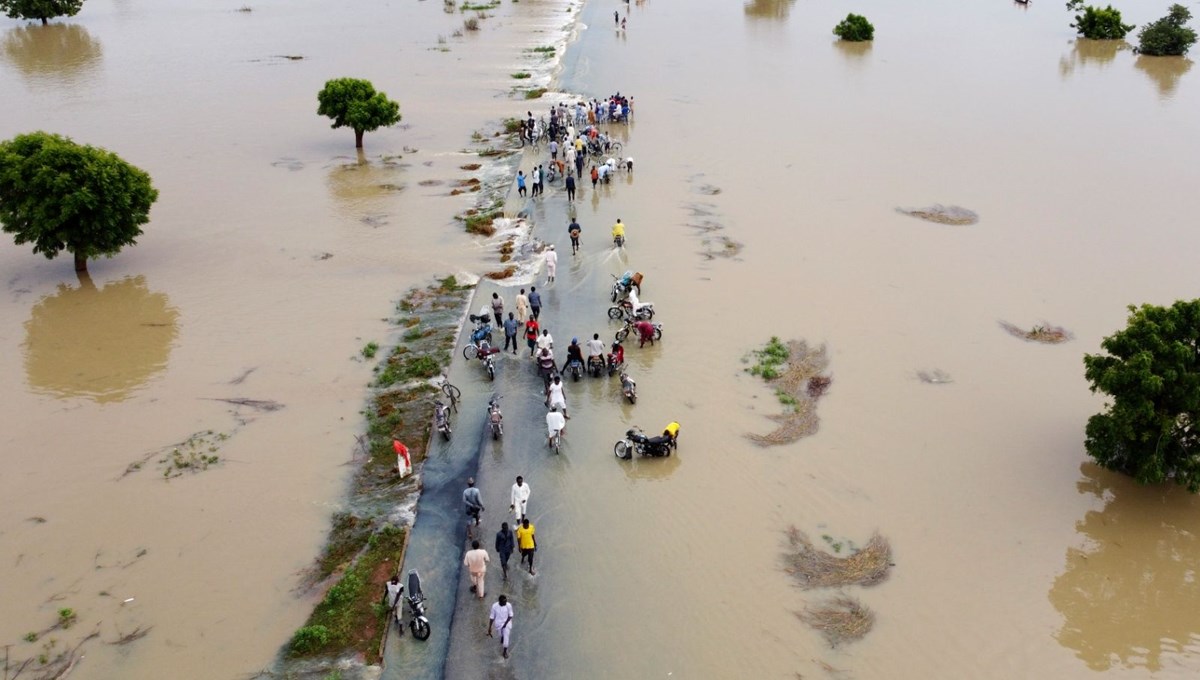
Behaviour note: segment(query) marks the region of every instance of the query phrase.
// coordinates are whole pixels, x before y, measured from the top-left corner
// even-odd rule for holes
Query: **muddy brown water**
[[[628,263],[591,252],[597,270],[642,269],[671,343],[642,356],[639,405],[614,420],[573,418],[572,439],[597,442],[572,468],[588,481],[538,480],[576,494],[552,510],[570,534],[542,612],[522,619],[515,643],[537,646],[546,667],[600,677],[812,677],[1009,677],[1193,677],[1200,666],[1200,619],[1193,614],[1198,501],[1180,492],[1140,488],[1084,463],[1082,425],[1103,403],[1086,389],[1080,357],[1125,321],[1125,304],[1195,297],[1197,100],[1189,59],[1152,59],[1075,40],[1060,6],[935,2],[916,8],[872,1],[856,9],[877,25],[872,46],[841,47],[828,32],[847,10],[839,4],[649,0],[631,5],[625,35],[612,31],[610,5],[585,6],[587,30],[564,64],[564,86],[593,95],[634,93],[639,111],[627,138],[637,174],[580,204],[585,233],[604,233],[617,216],[629,225]],[[69,606],[110,641],[142,624],[155,630],[128,648],[91,644],[78,677],[231,677],[265,667],[313,602],[294,589],[340,503],[370,366],[354,359],[365,342],[389,338],[386,318],[401,290],[438,273],[492,269],[493,247],[468,238],[448,218],[474,199],[447,196],[474,128],[533,107],[509,97],[510,73],[539,66],[523,49],[552,41],[565,19],[531,3],[505,4],[477,35],[452,36],[463,19],[430,2],[346,9],[324,2],[252,4],[253,10],[93,0],[78,17],[43,32],[6,19],[0,31],[0,137],[43,128],[110,148],[151,173],[162,195],[140,245],[92,266],[93,290],[76,281],[66,260],[46,261],[23,247],[0,248],[6,293],[0,300],[4,475],[0,476],[0,639],[25,656],[41,648],[19,640]],[[893,542],[897,567],[884,585],[852,592],[877,613],[877,627],[862,641],[833,651],[791,613],[820,596],[795,590],[777,567],[783,527],[793,523],[811,534],[863,542],[876,528]],[[794,445],[761,451],[740,435],[768,429],[773,395],[741,372],[740,357],[771,335],[828,344],[834,383],[820,404],[821,431]],[[402,103],[403,127],[366,135],[366,167],[354,157],[350,134],[315,117],[315,93],[327,77],[365,76]],[[117,481],[131,460],[206,429],[237,432],[221,448],[224,466],[164,483],[153,466]],[[654,427],[675,417],[685,424],[679,459],[617,464],[609,447],[626,423]],[[980,213],[977,226],[930,225],[895,213],[896,206],[958,204]],[[1066,326],[1076,339],[1059,347],[1024,344],[1000,331],[998,321]],[[747,246],[734,260],[702,258],[700,222]],[[287,405],[275,413],[231,412],[221,397],[272,399]],[[955,382],[923,385],[914,372],[938,368]],[[1121,8],[1139,25],[1165,9]]]

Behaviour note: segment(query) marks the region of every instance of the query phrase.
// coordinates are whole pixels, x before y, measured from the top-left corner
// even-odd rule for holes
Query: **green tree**
[[[60,16],[74,16],[81,10],[84,0],[0,0],[0,9],[8,16],[15,19],[40,20],[43,25],[47,24],[49,19]]]
[[[1068,0],[1066,5],[1069,10],[1076,12],[1075,21],[1070,26],[1077,29],[1079,35],[1089,39],[1103,40],[1116,39],[1122,39],[1136,26],[1123,24],[1120,11],[1115,9],[1110,5],[1102,9],[1094,6],[1083,6],[1083,0]]]
[[[843,40],[855,42],[868,41],[873,40],[874,27],[865,17],[851,13],[835,27],[832,32]]]
[[[1178,56],[1186,54],[1188,50],[1197,40],[1197,32],[1184,24],[1192,17],[1190,10],[1180,4],[1174,4],[1169,8],[1168,15],[1145,26],[1139,33],[1138,53],[1155,56]]]
[[[152,186],[149,175],[107,150],[77,144],[68,138],[43,132],[19,135],[0,144],[0,224],[5,232],[14,234],[15,244],[34,243],[33,250],[51,259],[64,250],[74,254],[76,272],[87,272],[87,260],[102,255],[110,257],[127,245],[135,244],[158,193]]]
[[[340,78],[328,81],[318,95],[318,114],[334,119],[331,128],[350,127],[355,131],[356,148],[363,148],[363,132],[393,125],[401,119],[398,103],[387,98],[384,92],[376,92],[372,84],[367,80],[351,78]]]
[[[1089,455],[1103,467],[1133,476],[1138,483],[1149,484],[1171,480],[1195,492],[1200,491],[1200,323],[1200,300],[1177,302],[1169,308],[1147,305],[1129,307],[1130,315],[1127,327],[1104,339],[1100,345],[1108,354],[1084,356],[1085,374],[1093,392],[1102,391],[1113,399],[1103,412],[1092,416],[1087,423],[1085,445]]]

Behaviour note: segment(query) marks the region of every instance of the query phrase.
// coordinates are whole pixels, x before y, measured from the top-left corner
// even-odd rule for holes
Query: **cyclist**
[[[566,422],[563,414],[559,412],[559,408],[555,404],[547,414],[546,421],[548,436],[547,442],[548,446],[553,446],[553,440],[556,434],[560,436],[565,435],[565,426]]]

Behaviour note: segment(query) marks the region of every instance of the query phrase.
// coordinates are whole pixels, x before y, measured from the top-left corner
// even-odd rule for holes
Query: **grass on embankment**
[[[457,320],[473,286],[460,286],[454,277],[448,277],[427,288],[413,290],[398,304],[396,325],[406,329],[400,342],[376,369],[375,391],[363,412],[368,428],[358,443],[367,456],[354,477],[348,511],[334,514],[328,542],[305,579],[310,586],[335,580],[302,628],[298,629],[286,647],[288,658],[336,658],[353,651],[370,664],[378,663],[382,637],[388,626],[388,612],[381,602],[385,582],[397,572],[403,560],[408,528],[391,524],[387,518],[398,502],[416,492],[419,482],[419,467],[426,457],[434,400],[441,393],[426,380],[440,374],[451,358],[449,352],[457,336]],[[406,443],[415,473],[402,480],[397,475],[393,438]]]

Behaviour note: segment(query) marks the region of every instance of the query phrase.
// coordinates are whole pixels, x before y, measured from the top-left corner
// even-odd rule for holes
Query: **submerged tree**
[[[854,42],[868,41],[873,40],[873,36],[874,26],[863,16],[851,13],[835,27],[832,32],[843,40]]]
[[[1110,5],[1102,9],[1098,7],[1083,4],[1083,0],[1069,0],[1066,4],[1068,9],[1077,13],[1071,27],[1077,29],[1079,35],[1089,39],[1103,40],[1116,39],[1122,39],[1136,26],[1123,24],[1120,11],[1115,9]]]
[[[1087,422],[1085,445],[1089,455],[1105,468],[1132,476],[1141,484],[1152,484],[1170,480],[1187,487],[1193,493],[1200,491],[1200,300],[1177,302],[1169,308],[1147,305],[1131,307],[1127,328],[1105,338],[1100,345],[1108,354],[1084,356],[1085,374],[1093,392],[1101,391],[1114,398],[1103,413],[1093,415]]]
[[[87,272],[87,260],[102,255],[110,257],[127,245],[134,245],[149,217],[149,210],[158,195],[148,174],[107,150],[78,144],[67,138],[43,132],[20,135],[0,144],[0,224],[5,232],[14,234],[15,244],[34,243],[33,250],[51,259],[64,250],[74,254],[76,272]]]
[[[393,125],[401,119],[398,103],[387,98],[384,92],[376,92],[372,84],[367,80],[351,78],[340,78],[328,81],[318,95],[319,106],[318,114],[334,119],[331,128],[349,127],[355,131],[356,148],[363,148],[363,135],[365,131],[373,131],[379,128]]]
[[[1180,4],[1174,4],[1169,9],[1168,15],[1144,26],[1138,35],[1139,41],[1138,53],[1154,56],[1176,56],[1185,55],[1190,47],[1198,40],[1196,31],[1185,25],[1192,16],[1190,10]]]
[[[60,16],[74,16],[81,10],[84,0],[0,0],[0,9],[8,16],[15,19],[40,20],[43,25],[47,24],[49,19]]]

